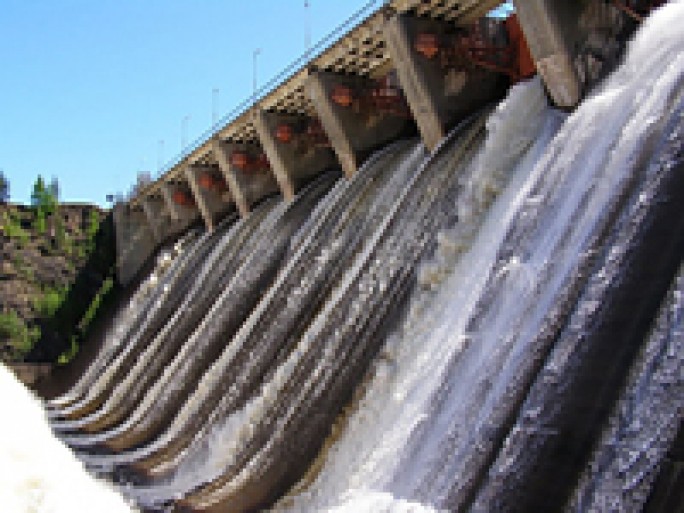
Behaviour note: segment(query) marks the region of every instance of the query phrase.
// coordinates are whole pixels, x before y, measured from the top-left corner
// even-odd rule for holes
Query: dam
[[[519,0],[507,17],[489,15],[499,1],[393,0],[370,7],[195,142],[154,180],[115,207],[118,279],[136,290],[116,315],[97,352],[64,394],[44,400],[50,427],[92,473],[109,481],[139,510],[153,512],[410,512],[681,511],[684,506],[682,463],[684,404],[684,331],[684,33],[680,28],[684,2]]]

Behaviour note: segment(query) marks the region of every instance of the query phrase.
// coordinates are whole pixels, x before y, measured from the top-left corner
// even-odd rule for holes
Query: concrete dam
[[[129,302],[120,308],[98,351],[66,393],[44,402],[51,428],[94,475],[107,479],[142,512],[485,512],[684,511],[684,329],[684,30],[684,1],[518,0],[506,16],[492,16],[500,1],[391,0],[369,6],[187,149],[154,180],[114,207],[118,279],[136,288]]]

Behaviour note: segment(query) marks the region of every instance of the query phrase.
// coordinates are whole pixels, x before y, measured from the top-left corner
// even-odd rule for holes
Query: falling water
[[[391,494],[379,491],[391,474],[390,469],[401,467],[400,452],[410,436],[424,421],[424,409],[432,400],[431,393],[441,382],[450,358],[468,343],[456,330],[465,320],[482,291],[489,269],[495,264],[500,243],[518,208],[528,204],[522,191],[531,170],[562,121],[562,115],[549,109],[539,81],[514,87],[507,99],[489,119],[487,140],[463,177],[463,191],[458,201],[459,224],[440,235],[439,250],[435,259],[424,264],[420,274],[423,290],[415,294],[403,328],[391,335],[374,369],[375,376],[355,415],[348,419],[343,437],[329,450],[323,471],[307,492],[286,502],[291,511],[320,511],[331,507],[342,498],[354,497],[348,511],[382,511],[384,507],[411,510],[420,506],[410,501],[393,500]],[[501,191],[501,196],[488,213],[487,207]],[[446,279],[443,285],[438,284],[440,279]]]
[[[180,304],[165,324],[145,346],[141,348],[136,359],[122,380],[112,385],[105,403],[95,412],[78,420],[54,424],[56,429],[67,429],[84,428],[90,431],[99,430],[112,425],[124,418],[131,408],[139,399],[142,390],[156,378],[158,369],[162,368],[181,343],[187,338],[225,284],[232,277],[234,269],[244,257],[244,253],[251,249],[253,237],[248,237],[273,205],[268,201],[247,220],[235,223],[225,230],[220,226],[216,235],[198,241],[196,247],[201,248],[208,244],[210,250],[201,261],[193,261],[191,272],[194,278],[193,283],[183,296]],[[193,248],[196,252],[204,255],[205,251]],[[120,361],[111,365],[124,365]]]
[[[156,261],[156,265],[149,277],[141,282],[133,294],[129,303],[116,313],[112,326],[103,343],[103,350],[99,352],[95,361],[89,366],[69,392],[47,402],[48,411],[55,411],[57,415],[62,414],[59,410],[75,402],[83,396],[96,378],[106,367],[121,348],[128,335],[145,318],[145,313],[149,311],[162,295],[168,292],[169,284],[184,265],[187,257],[186,246],[196,235],[195,231],[190,231],[170,248],[161,251]],[[175,258],[182,254],[182,258]]]
[[[637,358],[606,428],[569,505],[567,512],[640,511],[648,498],[662,461],[672,444],[679,428],[684,410],[684,379],[682,375],[684,352],[684,266],[680,271],[661,309],[647,342]]]
[[[114,354],[105,367],[89,373],[93,375],[94,380],[87,384],[83,398],[60,411],[60,415],[69,418],[89,413],[99,406],[118,380],[122,379],[128,369],[142,349],[169,318],[180,303],[191,284],[196,267],[206,256],[215,242],[216,235],[204,234],[178,259],[171,272],[167,273],[168,279],[157,282],[153,273],[150,286],[154,287],[153,298],[147,310],[139,310],[124,337],[114,339]],[[97,367],[102,362],[98,357]],[[60,425],[55,423],[55,428]]]
[[[460,260],[434,302],[416,307],[418,318],[410,318],[402,330],[390,338],[385,357],[378,365],[378,377],[372,382],[355,415],[348,419],[342,439],[329,450],[322,472],[308,489],[282,504],[294,511],[379,511],[415,507],[416,503],[437,509],[460,510],[468,504],[498,448],[519,403],[581,289],[597,253],[605,243],[616,214],[640,178],[640,155],[663,130],[660,121],[671,110],[681,86],[684,41],[673,20],[681,16],[682,4],[674,5],[654,16],[634,43],[624,66],[568,119],[553,141],[521,167],[522,183],[513,178],[510,194],[504,193],[492,212],[494,222],[481,228],[474,244]],[[508,510],[491,503],[481,511]]]
[[[190,406],[202,408],[182,418],[191,420],[194,426],[188,430],[193,439],[193,448],[183,454],[184,462],[170,481],[163,485],[170,495],[189,490],[219,473],[229,451],[217,451],[213,440],[220,444],[227,434],[251,415],[245,412],[232,416],[212,429],[206,440],[203,435],[210,426],[202,427],[202,419],[211,417],[214,424],[223,413],[235,408],[235,401],[252,390],[267,369],[264,365],[273,366],[287,356],[288,340],[294,340],[294,334],[304,327],[309,312],[316,310],[326,291],[345,270],[357,247],[385,216],[392,198],[396,197],[415,168],[416,159],[422,158],[423,152],[419,145],[398,144],[392,146],[371,159],[350,182],[341,182],[312,217],[315,221],[303,227],[306,235],[302,241],[296,240],[291,258],[238,333],[207,379],[223,372],[225,386],[231,386],[227,394],[217,385],[203,387],[203,394],[211,393],[212,399],[198,395]],[[178,447],[178,428],[173,428],[168,439],[175,439]],[[153,459],[161,471],[169,466],[169,461],[160,466],[158,457]],[[160,487],[156,487],[145,495],[160,496]],[[226,380],[226,372],[240,373]],[[137,454],[149,454],[151,450],[147,449]],[[239,354],[250,355],[246,361]],[[171,456],[167,449],[164,454],[167,459]],[[222,400],[217,407],[214,398]]]

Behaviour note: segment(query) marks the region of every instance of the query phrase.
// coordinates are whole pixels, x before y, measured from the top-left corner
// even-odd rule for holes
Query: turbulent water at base
[[[431,155],[415,140],[399,141],[374,154],[350,180],[340,180],[331,172],[310,183],[292,202],[268,200],[244,220],[227,219],[213,234],[193,235],[160,255],[154,276],[143,283],[104,341],[101,351],[71,391],[47,404],[52,427],[94,473],[114,479],[126,496],[148,511],[273,511],[353,513],[471,511],[640,511],[684,417],[682,359],[682,246],[684,86],[684,2],[674,1],[648,18],[627,51],[625,63],[569,116],[551,108],[538,78],[512,87],[504,101],[462,122]]]
[[[130,513],[132,510],[121,497],[106,483],[96,481],[85,469],[69,449],[53,436],[41,405],[4,365],[0,365],[0,407],[4,413],[0,426],[0,510],[9,513],[68,513],[96,511],[100,513]]]

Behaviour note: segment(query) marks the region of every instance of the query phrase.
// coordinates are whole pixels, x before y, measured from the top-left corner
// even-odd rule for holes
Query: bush
[[[68,292],[68,289],[55,288],[57,289],[48,288],[44,291],[43,295],[37,298],[33,302],[33,307],[40,317],[47,318],[52,317],[57,311],[64,301]]]
[[[0,340],[2,344],[10,347],[11,353],[11,357],[18,360],[23,358],[29,352],[40,337],[40,328],[37,327],[29,328],[14,310],[7,313],[0,313]]]
[[[18,241],[21,245],[25,245],[28,241],[29,237],[27,232],[21,227],[20,221],[16,215],[10,212],[3,212],[2,221],[0,228],[5,235],[10,238]]]
[[[46,233],[47,226],[46,221],[46,215],[44,211],[39,209],[35,213],[33,225],[34,229],[38,234],[43,235]]]

